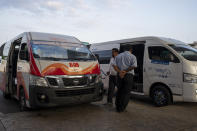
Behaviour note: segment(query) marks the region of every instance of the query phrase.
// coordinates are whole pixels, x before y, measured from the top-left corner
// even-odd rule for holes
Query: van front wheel
[[[161,107],[162,106],[166,106],[170,104],[171,104],[171,96],[169,90],[162,86],[159,86],[155,87],[152,91],[152,96],[153,102],[154,102],[156,106]]]

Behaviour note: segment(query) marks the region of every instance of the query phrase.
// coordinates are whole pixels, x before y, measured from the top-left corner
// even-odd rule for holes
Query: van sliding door
[[[133,55],[135,55],[137,60],[137,68],[133,71],[135,72],[134,79],[134,85],[132,91],[137,92],[138,92],[142,93],[143,91],[143,69],[144,55],[145,41],[135,41],[137,42],[124,43],[120,44],[120,52],[122,52],[127,51],[131,46],[133,50]]]

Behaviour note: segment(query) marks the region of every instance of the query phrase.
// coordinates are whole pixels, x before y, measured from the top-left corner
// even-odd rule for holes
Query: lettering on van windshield
[[[75,62],[71,63],[69,63],[69,66],[72,67],[79,67],[79,64]]]

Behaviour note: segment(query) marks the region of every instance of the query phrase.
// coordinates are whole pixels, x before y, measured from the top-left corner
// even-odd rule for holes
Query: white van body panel
[[[152,86],[156,83],[159,83],[167,86],[169,89],[172,95],[173,99],[173,101],[182,101],[197,102],[197,94],[196,92],[197,88],[197,84],[192,83],[187,83],[183,82],[183,74],[186,73],[197,75],[197,62],[192,62],[187,60],[182,56],[178,54],[175,50],[171,48],[168,44],[184,44],[184,43],[173,39],[157,37],[141,37],[137,38],[127,39],[122,40],[112,41],[100,43],[92,44],[90,48],[92,52],[105,50],[109,50],[113,48],[117,48],[120,49],[121,44],[139,41],[146,41],[145,46],[144,54],[143,81],[143,94],[146,95],[150,96],[150,90]],[[159,46],[163,47],[167,49],[171,52],[179,59],[180,63],[176,63],[172,62],[160,64],[156,63],[149,58],[148,47],[152,47],[154,46]],[[109,70],[108,64],[101,64],[101,68],[105,73]],[[104,82],[105,88],[108,88],[108,77],[105,76]]]
[[[143,86],[148,85],[149,87],[152,85],[156,83],[161,83],[166,85],[171,89],[172,93],[173,94],[177,95],[181,95],[183,94],[182,87],[182,64],[180,60],[180,63],[175,63],[171,62],[164,64],[158,63],[160,64],[155,64],[154,61],[150,60],[148,56],[149,56],[147,50],[148,52],[148,47],[160,46],[163,47],[167,48],[161,41],[149,40],[146,43],[146,49],[145,47],[146,52],[145,59],[145,64],[143,65],[147,65],[143,68],[146,70],[146,77],[144,78],[145,82],[147,78],[150,83],[150,84],[147,83]],[[149,95],[150,91],[148,87],[144,87],[144,94]]]
[[[189,83],[183,83],[184,101],[188,102],[193,101],[193,102],[197,102],[197,97],[196,92],[197,88],[197,84]],[[193,62],[186,60],[184,60],[183,67],[183,72],[186,73],[193,74],[197,74],[197,62]]]

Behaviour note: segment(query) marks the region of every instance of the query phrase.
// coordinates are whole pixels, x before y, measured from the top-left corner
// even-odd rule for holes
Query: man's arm
[[[114,65],[115,66],[113,66],[115,70],[119,73],[120,78],[124,78],[124,77],[126,73],[125,71],[121,71],[118,67]]]
[[[123,71],[125,71],[128,72],[136,68],[137,67],[132,66],[127,69]]]
[[[116,72],[118,72],[120,77],[123,78],[125,76],[126,72],[124,71],[122,71],[118,68],[117,63],[117,59],[115,59],[115,63],[113,64],[113,68],[114,68]]]
[[[107,73],[107,75],[110,75],[110,71],[112,67],[112,59],[111,57],[109,65],[109,69]]]
[[[117,58],[119,57],[117,56],[114,61],[112,65],[113,67],[117,73],[120,73],[122,71],[118,68],[117,64],[118,62]]]
[[[120,73],[122,71],[115,65],[113,65],[113,69],[114,68],[116,72]]]
[[[133,57],[133,61],[131,66],[124,71],[128,72],[134,70],[136,67],[137,69],[137,62],[136,57]]]

